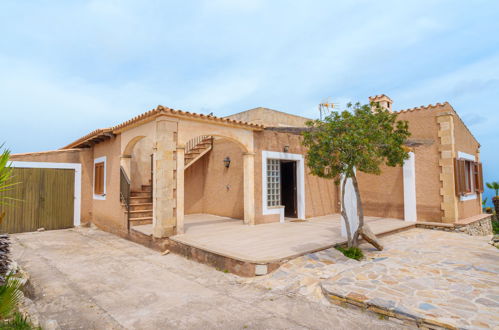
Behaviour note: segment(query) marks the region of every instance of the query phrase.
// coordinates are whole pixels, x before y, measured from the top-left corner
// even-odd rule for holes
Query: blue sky
[[[317,117],[317,104],[328,96],[341,105],[357,100],[367,102],[367,96],[384,93],[393,98],[395,110],[449,100],[481,143],[486,181],[499,180],[498,132],[499,64],[499,1],[492,1],[252,1],[219,0],[201,1],[18,1],[1,0],[0,5],[0,138],[15,152],[29,152],[59,148],[96,128],[110,126],[153,108],[159,104],[190,111],[226,115],[259,106],[263,106],[311,117]]]

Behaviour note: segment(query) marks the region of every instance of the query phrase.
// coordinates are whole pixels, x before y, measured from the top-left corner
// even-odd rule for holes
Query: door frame
[[[13,161],[9,164],[13,167],[18,168],[39,168],[62,169],[72,169],[75,171],[74,180],[74,201],[73,224],[75,226],[79,226],[81,222],[81,164],[77,163],[60,163],[38,162]]]
[[[292,190],[293,208],[293,216],[291,216],[291,218],[297,218],[298,216],[297,203],[298,205],[297,190],[297,161],[291,160],[280,160],[281,187],[281,205],[282,203],[285,207],[284,209],[284,213],[285,217],[290,217],[289,215],[286,215],[286,209],[286,205],[284,205],[283,200],[284,193],[283,184],[285,181],[282,175],[283,164],[291,164],[292,170],[292,175],[293,186]]]
[[[305,220],[305,181],[304,160],[304,156],[301,154],[297,154],[269,151],[262,151],[262,201],[262,211],[263,215],[276,214],[283,212],[282,208],[269,208],[267,205],[267,159],[290,160],[296,161],[296,182],[297,190],[296,194],[297,202],[297,219]]]

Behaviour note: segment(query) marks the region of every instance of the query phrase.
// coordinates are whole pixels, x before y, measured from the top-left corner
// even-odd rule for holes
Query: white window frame
[[[95,200],[106,200],[107,184],[106,186],[107,176],[107,159],[106,155],[101,157],[97,158],[94,159],[93,166],[92,188],[93,198]],[[103,181],[104,179],[103,186],[103,194],[95,194],[95,164],[103,162],[104,164],[104,176]]]
[[[80,163],[60,163],[38,162],[12,161],[10,166],[17,168],[41,168],[64,169],[72,169],[75,171],[74,180],[74,211],[73,222],[74,226],[79,226],[81,222],[81,188],[82,172]]]
[[[267,159],[289,160],[296,161],[297,165],[296,167],[297,203],[297,213],[298,219],[305,219],[305,183],[304,158],[302,154],[297,154],[268,151],[262,151],[262,211],[263,215],[277,214],[281,214],[281,221],[283,221],[284,217],[283,213],[284,211],[283,207],[269,207],[267,197]]]
[[[476,157],[473,155],[466,153],[462,152],[458,152],[458,159],[462,159],[471,161],[476,162]],[[468,194],[460,196],[460,201],[465,201],[477,199],[477,195],[476,192],[473,192]],[[468,175],[470,176],[471,188],[475,188],[475,180],[473,171],[473,167],[470,167]]]

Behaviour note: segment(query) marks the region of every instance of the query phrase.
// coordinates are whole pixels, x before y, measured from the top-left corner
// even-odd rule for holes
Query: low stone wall
[[[493,234],[491,219],[491,215],[484,215],[482,216],[477,216],[476,219],[471,219],[465,222],[449,223],[418,222],[416,223],[416,227],[428,229],[439,230],[450,232],[456,232],[465,233],[471,236],[485,236]]]
[[[458,231],[466,233],[469,235],[474,236],[483,236],[492,235],[493,233],[492,226],[491,217],[489,217],[464,225],[456,225],[456,231]]]

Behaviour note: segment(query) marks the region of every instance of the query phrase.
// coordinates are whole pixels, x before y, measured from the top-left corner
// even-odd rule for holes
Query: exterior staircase
[[[129,216],[130,226],[142,225],[147,224],[152,224],[153,213],[152,198],[152,185],[142,185],[140,191],[131,191],[130,196],[130,214]]]
[[[128,222],[129,227],[141,225],[152,224],[153,216],[152,189],[152,185],[142,185],[140,190],[130,190],[130,181],[123,168],[121,168],[120,187],[120,192],[122,204],[125,208],[129,205],[129,211],[124,211],[128,214],[129,224]],[[185,168],[187,168],[194,163],[213,148],[213,136],[200,136],[189,141],[186,145],[184,157],[185,157]]]
[[[184,157],[185,161],[185,165],[184,169],[186,169],[211,150],[213,146],[213,136],[200,136],[187,142],[185,149],[185,153]]]

